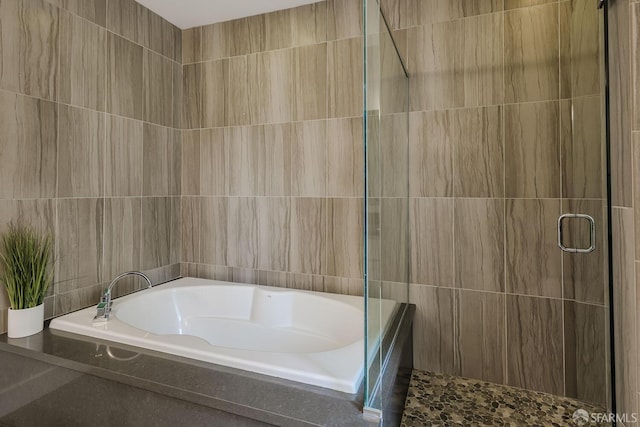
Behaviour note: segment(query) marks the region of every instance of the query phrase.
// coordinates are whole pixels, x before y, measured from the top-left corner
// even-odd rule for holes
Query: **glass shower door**
[[[388,356],[384,347],[379,344],[387,326],[385,319],[401,306],[397,303],[408,303],[409,245],[408,220],[408,77],[383,16],[377,0],[364,0],[365,46],[364,106],[365,138],[365,240],[364,244],[365,288],[365,407],[378,410],[383,409],[380,379]]]

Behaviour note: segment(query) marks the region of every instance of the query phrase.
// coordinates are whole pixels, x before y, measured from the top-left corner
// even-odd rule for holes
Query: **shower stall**
[[[413,330],[413,362],[416,369],[452,374],[572,398],[600,406],[604,412],[615,411],[612,344],[610,203],[605,12],[598,1],[526,2],[392,2],[363,0],[364,18],[365,237],[364,260],[367,331],[377,330],[381,299],[417,304]],[[388,355],[381,346],[375,354],[366,354],[365,408],[383,409],[379,378]]]

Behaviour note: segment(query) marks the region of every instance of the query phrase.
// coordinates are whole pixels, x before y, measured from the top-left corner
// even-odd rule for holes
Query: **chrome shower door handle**
[[[589,253],[594,251],[596,247],[596,230],[595,221],[593,217],[589,215],[585,214],[564,214],[559,217],[558,222],[558,245],[561,250],[565,252],[572,253]],[[588,248],[575,248],[565,247],[563,244],[563,221],[569,218],[585,219],[589,222],[590,232],[590,244]]]

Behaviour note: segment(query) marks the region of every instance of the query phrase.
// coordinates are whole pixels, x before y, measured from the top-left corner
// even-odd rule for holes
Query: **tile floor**
[[[606,425],[591,423],[578,424],[572,420],[575,410],[582,409],[588,412],[605,412],[601,408],[572,399],[464,378],[413,370],[401,425],[403,427],[452,426],[551,426]]]

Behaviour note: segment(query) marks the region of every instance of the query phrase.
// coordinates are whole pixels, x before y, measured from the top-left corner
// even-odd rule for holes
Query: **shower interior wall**
[[[419,369],[447,373],[577,398],[604,405],[608,403],[608,337],[605,156],[604,146],[601,15],[592,1],[554,1],[490,0],[486,1],[384,0],[380,1],[410,75],[410,299],[417,307],[414,329],[414,364]],[[591,214],[597,221],[597,250],[591,254],[563,254],[557,246],[557,219],[561,213],[578,212]],[[588,246],[588,230],[579,222],[569,222],[566,245]]]

